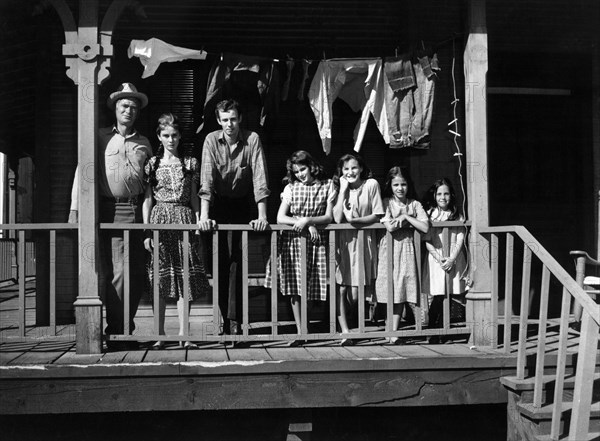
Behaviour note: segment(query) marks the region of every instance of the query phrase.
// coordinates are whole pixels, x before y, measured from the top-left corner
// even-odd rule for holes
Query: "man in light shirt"
[[[95,167],[90,168],[78,166],[73,183],[71,209],[69,216],[69,223],[78,223],[79,173],[86,173],[97,168],[97,174],[89,178],[98,179],[98,188],[100,203],[100,223],[142,223],[141,207],[144,194],[144,164],[152,155],[152,149],[148,139],[135,131],[134,124],[141,108],[147,106],[148,100],[146,95],[137,91],[132,83],[123,83],[107,100],[107,106],[115,112],[116,122],[112,127],[98,129],[98,159]],[[106,306],[106,335],[124,334],[124,267],[125,269],[123,230],[100,230],[100,289],[101,297]],[[141,229],[130,233],[129,243],[130,293],[130,311],[129,324],[131,333],[135,329],[134,319],[145,282],[143,239]],[[108,349],[133,349],[138,343],[107,341]]]

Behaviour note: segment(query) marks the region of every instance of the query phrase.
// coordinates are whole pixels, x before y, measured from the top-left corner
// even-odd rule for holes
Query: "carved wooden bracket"
[[[93,42],[88,38],[83,37],[77,26],[71,10],[64,0],[49,0],[49,4],[54,7],[62,23],[65,33],[65,43],[63,47],[63,53],[67,69],[65,74],[78,85],[78,78],[79,60],[88,63],[99,63],[100,68],[98,72],[98,84],[102,84],[110,75],[109,71],[111,59],[113,55],[112,33],[120,16],[126,8],[134,8],[137,15],[145,15],[142,6],[135,0],[114,0],[110,5],[102,21],[99,36],[97,32]]]

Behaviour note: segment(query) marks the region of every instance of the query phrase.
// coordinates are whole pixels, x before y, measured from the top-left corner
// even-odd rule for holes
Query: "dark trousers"
[[[229,330],[229,320],[234,320],[241,324],[242,286],[242,262],[241,231],[221,231],[219,235],[219,254],[218,258],[219,272],[219,307],[225,323],[224,329]],[[251,201],[247,198],[235,199],[216,197],[211,208],[212,213],[211,217],[219,224],[248,224],[252,218],[252,208]]]
[[[125,279],[124,275],[125,265],[129,265],[130,274],[129,287],[130,296],[129,301],[129,323],[131,333],[135,328],[134,319],[145,283],[145,255],[143,245],[143,234],[141,230],[131,231],[129,238],[129,260],[125,262],[125,244],[122,230],[100,230],[100,247],[99,252],[101,261],[100,272],[100,291],[106,306],[106,334],[124,334],[124,299]],[[142,223],[141,206],[133,203],[116,203],[102,198],[100,206],[100,221],[104,223]]]

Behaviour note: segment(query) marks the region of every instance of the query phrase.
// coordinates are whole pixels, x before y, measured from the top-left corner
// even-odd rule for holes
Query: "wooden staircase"
[[[521,380],[514,376],[504,377],[500,380],[508,391],[508,440],[533,440],[548,441],[553,440],[551,433],[554,408],[553,397],[556,391],[556,375],[545,375],[542,381],[543,386],[542,393],[542,405],[538,407],[533,403],[535,382],[533,377]],[[600,372],[596,372],[590,385],[593,389],[592,404],[591,403],[589,430],[586,440],[600,440]],[[575,381],[575,375],[570,375],[564,379],[562,399],[562,413],[559,426],[559,433],[567,433],[570,425],[572,412]],[[555,439],[570,439],[564,435]]]
[[[600,307],[595,299],[594,290],[585,285],[582,272],[587,266],[578,261],[576,282],[523,226],[489,227],[480,231],[484,236],[489,235],[492,276],[492,310],[498,315],[497,301],[500,297],[500,284],[504,282],[504,318],[498,323],[505,323],[499,346],[507,353],[517,352],[516,375],[504,377],[500,380],[508,392],[508,420],[507,437],[508,441],[561,440],[579,441],[600,439],[600,356],[599,345]],[[523,249],[522,271],[514,271],[513,266],[515,249]],[[520,305],[517,312],[513,314],[512,294],[520,284]],[[539,304],[532,313],[530,306],[532,294],[539,293]],[[587,264],[600,266],[598,262],[585,255]],[[518,328],[518,336],[513,336],[513,327]],[[532,286],[531,280],[539,281],[539,286]],[[503,255],[506,259],[500,264]]]

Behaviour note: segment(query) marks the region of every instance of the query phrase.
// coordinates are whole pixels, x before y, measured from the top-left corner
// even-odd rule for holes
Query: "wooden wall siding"
[[[597,2],[593,0],[554,0],[550,1],[536,0],[521,1],[517,0],[487,0],[488,34],[488,43],[492,52],[499,51],[542,53],[548,54],[555,53],[583,52],[589,49],[594,40],[600,21],[600,9]]]

